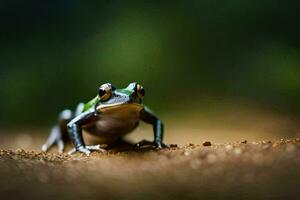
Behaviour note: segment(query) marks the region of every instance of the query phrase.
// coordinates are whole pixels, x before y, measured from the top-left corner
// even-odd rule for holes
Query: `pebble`
[[[203,146],[211,146],[211,142],[209,141],[207,141],[203,143]]]
[[[271,141],[262,141],[262,144],[271,144],[273,142]]]

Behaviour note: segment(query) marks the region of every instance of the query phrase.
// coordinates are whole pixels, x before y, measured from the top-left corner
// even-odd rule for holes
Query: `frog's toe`
[[[64,144],[63,140],[59,140],[58,142],[57,140],[57,144],[59,153],[63,153],[64,149]]]
[[[86,154],[88,156],[89,156],[91,152],[90,153],[90,149],[89,151],[86,147],[81,147],[77,149],[75,148],[71,149],[68,153],[70,155],[71,155],[78,151],[79,152]]]
[[[91,151],[84,147],[80,148],[77,150],[87,155],[88,157],[90,155]]]
[[[43,152],[47,152],[49,148],[46,144],[42,145],[41,151],[42,150]]]
[[[98,151],[105,152],[106,150],[102,148],[101,149],[101,145],[91,145],[89,146],[81,147],[77,149],[75,148],[74,148],[68,152],[69,155],[73,154],[78,151],[79,152],[86,154],[88,156],[90,155],[91,151]]]
[[[70,155],[74,154],[76,152],[76,148],[71,149],[68,153]]]
[[[94,145],[86,146],[87,149],[92,151],[96,151],[105,152],[106,150],[100,147],[102,146],[98,144],[99,145]]]
[[[143,140],[135,144],[135,147],[139,148],[143,148],[141,147],[146,146],[153,145],[153,141]]]
[[[46,142],[46,143],[42,145],[41,149],[43,152],[47,152],[54,144],[56,142],[49,143],[51,142]]]
[[[51,143],[47,142],[43,145],[42,146],[41,150],[44,152],[46,152],[52,147],[56,144],[58,148],[59,153],[63,153],[64,149],[64,144],[63,140],[60,139],[60,140],[55,141]]]
[[[161,149],[170,147],[162,142],[150,141],[147,140],[143,140],[139,142],[134,145],[138,148],[142,148],[144,146],[152,146],[156,148],[157,149]]]
[[[154,144],[153,144],[156,148],[157,149],[169,148],[169,145],[167,145],[161,142],[154,142]]]

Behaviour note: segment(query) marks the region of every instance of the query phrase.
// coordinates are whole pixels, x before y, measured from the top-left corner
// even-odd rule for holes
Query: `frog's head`
[[[99,101],[97,106],[97,110],[99,111],[103,111],[105,109],[116,107],[124,106],[125,105],[130,106],[141,107],[142,99],[145,95],[145,91],[143,87],[139,84],[135,82],[132,83],[131,83],[125,88],[120,89],[116,89],[111,83],[106,83],[100,86],[98,93]]]

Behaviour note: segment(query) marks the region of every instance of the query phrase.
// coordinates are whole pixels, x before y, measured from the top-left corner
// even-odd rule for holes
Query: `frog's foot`
[[[52,146],[57,145],[58,149],[60,153],[63,153],[64,147],[64,142],[63,140],[61,131],[58,125],[57,125],[53,127],[49,136],[47,140],[43,145],[41,149],[42,149],[43,152],[47,152]]]
[[[156,141],[154,141],[143,140],[139,142],[134,145],[138,148],[141,148],[145,146],[152,146],[156,148],[157,149],[167,148],[170,147],[162,142]]]
[[[42,149],[43,152],[47,152],[52,146],[56,144],[58,148],[59,153],[63,153],[64,148],[65,144],[64,146],[64,141],[61,139],[59,139],[53,142],[49,142],[48,140],[45,144],[43,144],[41,149]]]
[[[105,152],[106,150],[102,148],[101,149],[101,145],[91,145],[89,146],[81,147],[77,149],[75,148],[74,148],[67,153],[70,155],[78,151],[79,152],[86,154],[88,156],[90,155],[91,151],[96,151]]]

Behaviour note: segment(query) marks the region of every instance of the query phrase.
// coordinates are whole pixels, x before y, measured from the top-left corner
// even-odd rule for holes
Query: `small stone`
[[[246,144],[247,142],[247,140],[244,140],[240,143]]]
[[[211,142],[209,141],[207,141],[203,143],[203,146],[211,146]]]
[[[176,144],[171,144],[169,145],[171,148],[175,148],[179,146]]]
[[[272,143],[272,141],[262,141],[262,144],[268,144]]]

